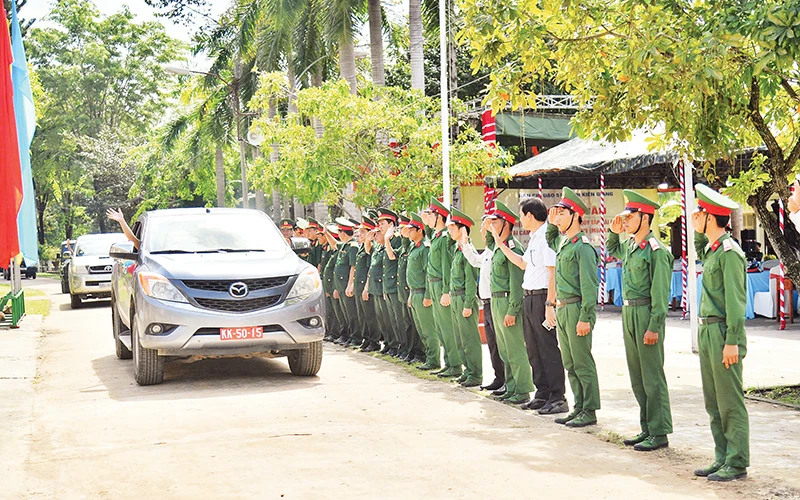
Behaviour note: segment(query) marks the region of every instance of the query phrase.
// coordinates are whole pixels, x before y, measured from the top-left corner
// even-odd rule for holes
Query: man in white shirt
[[[537,390],[532,401],[522,408],[536,410],[541,414],[554,414],[568,412],[569,408],[565,398],[565,375],[556,333],[555,304],[556,299],[555,284],[555,272],[556,254],[549,246],[545,237],[547,222],[547,208],[539,198],[527,198],[520,203],[520,222],[523,228],[530,232],[530,241],[524,254],[520,256],[504,246],[498,246],[510,261],[524,270],[523,283],[524,294],[523,303],[523,329],[528,357],[533,373],[533,380]]]
[[[462,231],[462,236],[459,242],[462,247],[462,252],[464,256],[471,265],[479,269],[478,295],[482,303],[484,314],[484,330],[490,354],[491,363],[495,374],[494,379],[490,384],[481,386],[482,390],[496,391],[498,395],[504,393],[505,377],[504,364],[499,353],[490,304],[491,298],[490,279],[492,262],[495,246],[493,237],[488,227],[488,219],[484,216],[480,230],[486,240],[486,247],[480,254],[473,246],[466,231]]]

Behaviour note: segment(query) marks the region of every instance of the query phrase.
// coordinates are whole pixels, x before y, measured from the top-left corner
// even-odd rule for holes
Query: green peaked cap
[[[410,221],[411,220],[408,216],[401,214],[399,214],[398,219],[399,224],[402,225],[407,225]]]
[[[378,211],[375,209],[369,208],[371,209],[367,209],[367,215],[369,218],[373,220],[377,219],[378,215]]]
[[[452,208],[448,223],[459,223],[471,227],[474,225],[474,220],[461,211],[455,208]]]
[[[392,221],[397,225],[398,218],[397,214],[393,211],[387,208],[378,208],[378,214],[377,221],[384,220],[388,220]]]
[[[419,228],[423,228],[424,230],[424,224],[422,220],[421,216],[416,213],[412,213],[410,217],[411,219],[412,225],[414,225],[418,227]],[[417,224],[412,224],[415,223]]]
[[[519,216],[506,205],[498,200],[495,200],[495,208],[489,215],[490,217],[495,218],[501,218],[507,221],[512,224],[514,224],[519,220]]]
[[[280,228],[284,229],[285,228],[293,228],[294,226],[294,221],[291,219],[286,218],[280,220],[280,225],[279,223]]]
[[[637,211],[653,215],[656,210],[660,208],[659,204],[633,190],[627,189],[623,190],[623,194],[627,200],[625,207],[621,215],[629,214]]]
[[[308,221],[310,227],[318,229],[318,230],[322,228],[322,226],[319,222],[319,221],[312,217],[308,217],[307,221]]]
[[[446,206],[435,197],[431,197],[431,202],[428,210],[434,211],[445,217],[449,216],[450,210]]]
[[[567,208],[577,213],[581,216],[584,216],[588,211],[588,207],[572,189],[568,187],[562,187],[562,200],[553,206],[557,206]]]
[[[365,216],[362,216],[362,220],[361,227],[365,227],[366,229],[371,230],[375,228],[376,227],[376,223],[370,218]]]
[[[698,206],[713,215],[727,216],[734,210],[739,208],[738,204],[726,196],[703,184],[697,184],[695,188]]]

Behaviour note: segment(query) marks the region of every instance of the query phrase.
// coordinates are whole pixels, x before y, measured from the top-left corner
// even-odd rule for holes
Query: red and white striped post
[[[600,242],[600,275],[600,287],[601,309],[604,309],[606,298],[605,299],[606,279],[606,242],[605,219],[606,214],[605,199],[605,183],[604,174],[600,173],[600,231],[601,235]]]
[[[681,261],[682,283],[682,294],[681,299],[682,319],[686,319],[689,308],[687,290],[688,272],[687,249],[687,220],[688,208],[686,205],[686,189],[683,172],[679,175],[681,198]],[[681,161],[681,171],[685,168],[684,163]]]
[[[778,286],[779,300],[779,308],[780,330],[784,330],[786,327],[786,315],[785,292],[785,269],[782,260],[780,263],[780,274]],[[783,201],[779,199],[779,226],[782,236],[784,233],[784,219],[785,215]]]
[[[538,179],[538,195],[541,200],[543,200],[543,186],[541,177],[539,178]]]

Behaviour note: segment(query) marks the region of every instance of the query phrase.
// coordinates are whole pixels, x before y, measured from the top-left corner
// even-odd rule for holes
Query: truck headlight
[[[148,296],[160,300],[187,303],[189,302],[184,296],[168,279],[161,275],[156,273],[143,272],[138,274],[138,279],[144,293]]]
[[[297,303],[307,298],[316,292],[321,288],[321,280],[318,271],[313,268],[309,268],[301,273],[298,277],[289,293],[288,292],[286,303],[289,305]]]

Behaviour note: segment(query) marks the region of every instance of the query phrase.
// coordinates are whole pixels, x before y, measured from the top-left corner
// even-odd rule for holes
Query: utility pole
[[[440,0],[439,7],[440,49],[440,73],[441,105],[441,133],[443,189],[443,202],[445,206],[449,206],[451,202],[452,189],[450,185],[449,128],[448,61],[447,11],[447,1]]]
[[[247,169],[245,145],[245,140],[242,129],[243,114],[241,108],[240,87],[242,72],[242,67],[241,60],[237,59],[234,68],[234,77],[232,93],[233,102],[231,104],[237,124],[237,137],[239,144],[241,175],[242,203],[242,208],[249,208],[249,190],[247,180]]]

